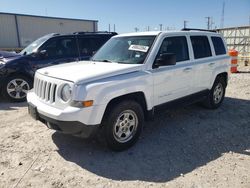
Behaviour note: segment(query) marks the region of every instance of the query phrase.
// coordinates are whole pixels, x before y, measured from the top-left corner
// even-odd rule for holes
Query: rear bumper
[[[51,118],[39,113],[34,105],[30,103],[28,103],[28,110],[30,115],[36,120],[38,120],[43,123],[49,128],[65,134],[69,134],[77,136],[84,138],[88,138],[94,136],[98,130],[98,127],[99,129],[100,125],[87,125],[77,121],[62,121]]]

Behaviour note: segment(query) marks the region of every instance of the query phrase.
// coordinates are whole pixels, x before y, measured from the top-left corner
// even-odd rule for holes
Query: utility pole
[[[134,28],[135,32],[138,32],[140,30],[138,29],[140,28],[136,27]]]
[[[161,32],[162,30],[163,24],[159,24],[160,30]]]
[[[189,21],[185,20],[184,21],[184,29],[187,28],[187,22]]]
[[[207,29],[210,30],[211,17],[205,17],[207,20]]]
[[[116,30],[116,26],[115,23],[113,27],[115,33]]]
[[[109,23],[109,33],[111,31],[111,27]]]
[[[223,1],[222,13],[221,18],[220,28],[223,28],[224,26],[224,21],[225,7],[225,1]]]

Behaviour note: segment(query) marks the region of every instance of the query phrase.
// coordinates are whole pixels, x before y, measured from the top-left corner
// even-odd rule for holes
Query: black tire
[[[27,91],[31,89],[32,87],[32,81],[26,77],[21,75],[14,75],[16,76],[12,76],[6,79],[4,83],[2,88],[3,96],[8,100],[14,102],[22,102],[26,100]],[[14,84],[15,82],[16,84],[16,85]],[[22,85],[23,84],[25,85]],[[14,91],[11,91],[12,90]]]
[[[106,115],[106,116],[103,129],[105,138],[107,145],[111,150],[116,151],[120,151],[125,150],[134,145],[138,139],[141,133],[143,125],[144,119],[144,114],[142,108],[137,102],[129,100],[120,103],[116,105],[111,107],[111,109]],[[133,126],[133,122],[135,122],[135,125]],[[120,137],[118,136],[120,133]],[[129,135],[131,136],[126,136]]]
[[[222,103],[224,99],[226,88],[226,83],[224,78],[222,77],[217,77],[214,83],[212,88],[209,92],[208,96],[207,97],[203,102],[203,105],[208,108],[211,109],[217,109]],[[218,92],[219,93],[218,96],[214,93]],[[221,90],[221,94],[220,92]],[[217,101],[216,99],[217,97]],[[219,88],[221,89],[218,89]]]

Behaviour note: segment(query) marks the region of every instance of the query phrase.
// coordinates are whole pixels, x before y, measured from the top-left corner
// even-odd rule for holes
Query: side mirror
[[[39,53],[39,54],[41,57],[45,57],[47,55],[47,51],[45,50],[41,50]]]
[[[164,54],[160,54],[160,56],[156,59],[154,63],[153,68],[157,68],[161,66],[167,66],[176,65],[176,55],[172,53],[162,53]]]

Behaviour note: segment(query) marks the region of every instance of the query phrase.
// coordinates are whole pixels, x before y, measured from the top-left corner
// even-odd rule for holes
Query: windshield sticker
[[[129,50],[135,51],[146,52],[148,51],[149,47],[148,46],[138,45],[131,45],[129,48]]]

